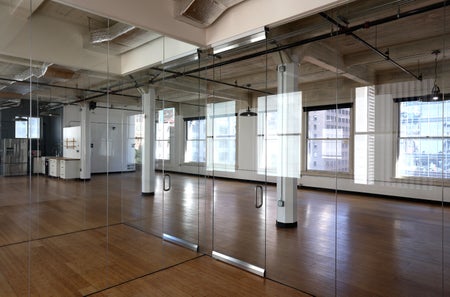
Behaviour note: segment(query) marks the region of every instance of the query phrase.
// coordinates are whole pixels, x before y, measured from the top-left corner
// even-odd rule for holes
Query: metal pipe
[[[289,49],[295,47],[341,35],[344,34],[350,34],[357,30],[364,29],[412,16],[448,6],[447,1],[444,1],[423,7],[400,13],[372,21],[368,21],[361,24],[349,27],[345,27],[345,29],[319,35],[314,37],[308,38],[285,45],[277,46],[271,49],[265,49],[265,50],[249,54],[210,65],[201,67],[184,72],[175,72],[177,73],[167,77],[152,80],[145,83],[156,83],[165,80],[174,79],[183,76],[188,76],[203,71],[250,59],[269,54]],[[121,89],[115,92],[127,90],[136,87],[141,87],[146,85],[141,83],[142,84]],[[155,70],[161,71],[162,69],[154,67]],[[335,21],[328,17],[326,18],[330,21]],[[202,78],[198,76],[192,76],[198,79]],[[239,86],[228,84],[233,87],[239,87]],[[390,61],[396,63],[396,62],[390,59]],[[91,100],[91,98],[87,98],[86,100]],[[169,72],[167,69],[163,71]],[[383,58],[387,59],[384,55]],[[412,74],[414,77],[419,78]],[[324,13],[320,13],[321,16]],[[402,67],[404,66],[398,65],[398,66]]]
[[[349,34],[361,29],[366,29],[375,26],[387,23],[404,18],[428,12],[437,9],[445,7],[448,5],[447,1],[443,1],[423,7],[400,13],[372,21],[368,21],[358,25],[347,27],[343,30],[327,33],[298,41],[285,45],[279,46],[239,57],[217,63],[207,66],[200,67],[184,72],[178,72],[176,74],[163,78],[153,79],[147,83],[156,83],[165,80],[173,79],[182,76],[187,76],[202,71],[215,68],[242,61],[285,50],[295,47],[341,35],[344,34]],[[127,90],[133,87],[128,87],[115,92]],[[134,87],[140,87],[146,84],[141,84]],[[230,84],[230,86],[239,87],[235,85]],[[193,76],[196,78],[202,78],[198,76]],[[156,69],[161,70],[160,68],[154,68]],[[414,77],[418,78],[413,74]],[[168,72],[170,71],[164,70]]]
[[[182,73],[186,75],[198,72],[217,67],[219,67],[238,62],[273,53],[314,42],[345,34],[349,34],[360,29],[366,29],[378,25],[387,23],[404,18],[427,12],[448,6],[447,1],[444,1],[423,7],[400,13],[372,21],[368,21],[361,24],[345,28],[345,30],[341,30],[320,35],[298,41],[285,45],[279,46],[239,57],[217,63],[207,66],[201,67],[184,72]],[[169,79],[173,77],[169,77],[164,79]],[[175,78],[178,76],[172,76]]]
[[[351,36],[355,39],[362,43],[377,54],[394,65],[401,70],[406,73],[412,76],[418,80],[420,81],[422,80],[422,76],[420,75],[418,76],[413,73],[392,59],[387,55],[354,33],[352,32],[351,32],[347,34]],[[341,31],[347,32],[347,28],[329,16],[325,13],[319,13],[320,17],[321,16],[331,23],[335,25],[339,28],[340,32]]]
[[[239,57],[213,64],[208,66],[200,67],[184,72],[179,72],[176,74],[163,78],[153,79],[141,84],[116,90],[110,93],[121,95],[117,93],[123,91],[133,88],[144,86],[149,83],[154,83],[165,80],[176,78],[182,75],[186,76],[198,72],[242,61],[277,52],[299,46],[337,36],[344,34],[349,34],[361,29],[365,29],[397,20],[427,12],[448,6],[447,1],[443,1],[434,4],[404,12],[399,13],[373,21],[368,21],[361,24],[345,28],[345,30],[341,30],[320,35],[273,48],[249,54]],[[71,87],[54,85],[41,83],[41,85],[52,87],[75,90],[100,93],[97,97],[104,96],[107,92],[103,91],[86,89],[82,89]],[[89,97],[84,99],[69,103],[70,104],[95,99],[91,97]],[[0,80],[21,82],[13,79],[0,78]],[[236,87],[241,87],[232,84],[228,84],[229,86]],[[29,83],[29,81],[22,81],[22,83]],[[193,76],[196,78],[202,78],[198,76]],[[134,96],[134,98],[139,98],[139,96]],[[126,95],[131,97],[133,95]]]
[[[409,70],[392,59],[387,55],[383,53],[379,50],[358,36],[351,32],[351,36],[365,45],[373,51],[398,68],[404,72],[412,76],[417,79],[417,80],[422,81],[422,75],[417,75],[413,73]]]
[[[240,85],[223,82],[212,79],[207,78],[205,77],[201,77],[176,71],[158,68],[159,67],[152,67],[151,69],[163,72],[167,72],[176,75],[176,77],[180,77],[184,76],[196,79],[206,80],[205,81],[224,85],[242,89],[249,91],[251,91],[261,93],[268,95],[273,95],[273,93],[266,91],[256,89],[245,86],[240,86]]]
[[[37,84],[41,86],[44,86],[58,88],[73,90],[89,92],[98,93],[107,93],[104,91],[96,90],[79,88],[73,87],[63,86],[50,84],[46,83],[38,82],[33,82],[30,80],[23,80],[23,81],[15,79],[6,78],[0,77],[0,82],[1,80],[8,81],[17,83],[32,84]]]

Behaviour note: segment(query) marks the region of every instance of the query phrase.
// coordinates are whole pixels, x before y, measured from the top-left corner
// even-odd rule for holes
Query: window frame
[[[16,116],[14,120],[15,122],[15,138],[18,139],[38,139],[38,141],[41,137],[41,118],[39,117],[17,116]],[[18,133],[23,129],[18,129],[18,124],[20,123],[26,123],[25,126],[24,130],[26,135],[18,135]]]
[[[168,124],[170,128],[175,126],[175,117],[176,111],[175,107],[169,107],[158,110],[158,115],[155,127],[155,160],[159,160],[163,161],[168,162],[170,161],[172,156],[171,151],[171,132],[169,127],[169,132],[168,135],[167,135],[163,133],[163,137],[160,139],[158,139],[158,126],[160,117],[159,113],[163,111],[163,117],[162,117],[164,120],[164,111],[166,110],[173,109],[173,116],[174,120],[172,124],[163,120],[163,128],[161,129],[164,129],[164,124]],[[158,143],[163,143],[165,142],[169,143],[168,144],[168,149],[169,147],[167,154],[168,154],[168,158],[167,159],[163,158],[159,158],[157,157],[157,153]]]
[[[209,115],[206,124],[206,144],[207,152],[212,154],[212,159],[213,160],[208,160],[209,155],[206,159],[207,164],[210,161],[213,163],[207,165],[207,170],[211,171],[214,170],[230,172],[235,172],[237,168],[237,142],[238,118],[237,120],[238,114],[236,113],[225,113],[227,114]],[[216,147],[217,141],[222,141],[228,141],[234,145],[234,160],[232,165],[228,167],[228,163],[217,162],[219,160],[215,160],[216,154]],[[228,134],[219,135],[215,133],[216,124],[216,120],[224,118],[229,119],[234,119],[234,133]],[[208,150],[208,145],[213,144],[212,152]],[[211,126],[207,127],[209,123]],[[211,103],[214,105],[215,103]]]
[[[204,160],[205,161],[186,161],[186,152],[188,145],[188,141],[203,142],[204,144],[204,148],[206,153],[207,138],[206,117],[204,116],[200,116],[198,117],[187,117],[183,119],[184,121],[184,131],[183,146],[184,144],[183,163],[186,164],[196,164],[205,165],[207,157],[205,153]],[[189,139],[188,126],[188,122],[190,122],[191,121],[204,121],[205,130],[204,137],[205,138],[197,138]]]
[[[442,184],[443,181],[445,185],[450,185],[450,172],[446,174],[442,172],[436,176],[416,175],[400,175],[399,163],[401,152],[401,140],[431,140],[436,139],[442,141],[442,147],[445,141],[450,142],[450,134],[445,137],[443,126],[441,135],[433,136],[426,135],[422,136],[402,136],[401,122],[402,120],[402,112],[401,103],[408,102],[421,102],[423,97],[416,97],[394,98],[393,100],[395,104],[397,121],[396,133],[395,150],[396,162],[394,162],[393,174],[393,178],[397,180],[404,180],[422,184]],[[449,99],[433,101],[431,100],[422,101],[426,103],[435,103],[442,104]],[[450,160],[450,154],[446,154],[442,151],[440,154],[440,158]],[[441,119],[441,124],[444,125],[444,114],[445,106],[443,108]],[[446,103],[450,105],[450,102]]]
[[[354,147],[353,149],[354,125],[354,107],[352,102],[348,103],[328,104],[327,105],[309,106],[303,107],[303,112],[305,113],[304,120],[305,125],[304,136],[304,153],[305,162],[303,162],[303,174],[310,175],[340,177],[348,178],[352,178],[354,173],[353,165]],[[310,140],[317,140],[321,141],[326,140],[334,141],[339,140],[348,140],[348,157],[347,155],[348,163],[348,171],[326,170],[312,169],[308,169],[309,155],[308,149]],[[309,112],[315,111],[332,110],[346,109],[347,107],[349,110],[349,120],[348,122],[349,126],[348,137],[324,138],[315,137],[311,138],[309,136]],[[338,122],[334,121],[337,126]]]

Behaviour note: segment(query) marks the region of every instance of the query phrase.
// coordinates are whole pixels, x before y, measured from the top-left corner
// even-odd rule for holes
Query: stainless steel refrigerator
[[[2,156],[3,170],[3,175],[5,176],[26,175],[27,173],[28,164],[27,160],[28,160],[28,139],[3,139],[3,152]]]

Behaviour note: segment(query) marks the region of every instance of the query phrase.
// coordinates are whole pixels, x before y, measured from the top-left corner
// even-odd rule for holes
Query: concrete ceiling
[[[0,47],[0,105],[11,106],[18,99],[28,99],[32,97],[48,103],[47,107],[53,108],[59,104],[76,104],[87,100],[122,108],[140,109],[140,93],[148,87],[155,87],[160,98],[172,102],[192,103],[211,98],[247,101],[253,97],[276,92],[276,65],[292,61],[300,64],[300,86],[306,90],[321,91],[320,87],[338,79],[351,86],[374,84],[395,80],[417,80],[413,76],[400,69],[398,65],[425,80],[433,79],[435,56],[430,53],[437,48],[443,53],[439,56],[439,73],[446,75],[450,67],[447,61],[450,43],[449,24],[449,8],[433,8],[428,11],[410,15],[353,31],[360,41],[351,34],[337,34],[340,29],[318,14],[267,27],[267,40],[251,42],[253,36],[245,37],[238,41],[230,41],[228,45],[238,43],[239,47],[216,54],[208,47],[202,50],[199,59],[196,52],[178,59],[154,64],[126,74],[110,71],[118,62],[116,57],[161,38],[160,34],[137,27],[104,44],[89,43],[89,31],[115,25],[118,22],[51,1],[41,1],[32,14],[37,25],[50,24],[64,26],[75,31],[58,39],[59,44],[55,43],[55,60],[24,59],[14,53],[7,43]],[[442,2],[430,0],[412,1],[375,1],[357,1],[324,12],[347,29],[366,24]],[[15,11],[15,21],[20,28],[10,27],[4,39],[12,44],[22,35],[27,22],[19,12],[20,5]],[[40,69],[46,65],[46,71],[41,75],[31,75],[32,85],[29,78],[19,79],[19,74],[30,71],[30,62],[33,69]],[[71,39],[77,39],[84,52],[70,52]],[[33,40],[33,49],[46,42],[45,35],[37,34]],[[59,59],[59,51],[69,52],[76,63]],[[0,0],[5,7],[10,7],[10,2]],[[47,27],[47,36],[52,34],[52,27]],[[318,41],[308,42],[316,37],[322,37]],[[374,48],[385,55],[376,54]],[[89,67],[81,67],[84,61]]]

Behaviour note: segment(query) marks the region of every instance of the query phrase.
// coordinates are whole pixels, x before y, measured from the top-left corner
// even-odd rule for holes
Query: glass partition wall
[[[157,145],[161,151],[168,150],[159,161],[162,176],[163,192],[163,238],[197,252],[200,242],[200,223],[201,217],[200,212],[201,206],[205,201],[206,122],[205,118],[206,86],[196,72],[190,77],[177,77],[179,68],[168,68],[161,73],[164,77],[162,83],[162,108],[159,112],[157,133],[163,129],[158,136]],[[195,68],[200,63],[200,59],[196,56],[197,63],[193,63]],[[165,148],[163,141],[168,141]]]
[[[1,45],[0,91],[1,149],[0,206],[1,238],[0,242],[1,296],[35,296],[39,295],[70,296],[85,296],[124,283],[197,256],[196,253],[174,244],[163,241],[163,188],[158,175],[154,191],[143,196],[140,146],[144,140],[149,148],[155,135],[142,134],[142,96],[148,92],[148,74],[123,77],[118,68],[118,55],[123,50],[115,41],[94,39],[108,34],[119,22],[92,15],[48,0],[36,8],[33,1],[23,1],[18,5],[2,1],[0,5],[1,18],[16,28],[1,37],[9,42]],[[60,44],[57,36],[73,36]],[[161,101],[154,97],[153,113]],[[53,36],[48,36],[48,27],[53,29]]]
[[[263,131],[267,121],[266,108],[259,105],[258,98],[264,99],[267,94],[267,57],[264,53],[253,59],[238,59],[243,53],[241,49],[224,53],[219,49],[213,49],[209,75],[211,82],[211,93],[208,99],[207,110],[207,170],[213,177],[213,219],[212,256],[218,259],[264,277],[266,252],[265,246],[266,238],[266,184],[267,176],[266,171],[267,153],[263,147],[266,143]],[[256,45],[255,49],[264,51],[266,47],[264,32],[257,32],[257,36],[263,36],[262,41]],[[232,58],[237,59],[237,63],[227,63]]]
[[[0,0],[0,16],[16,27],[4,37],[9,46],[1,44],[0,71],[1,174],[0,181],[0,296],[50,295],[63,296],[90,295],[134,280],[204,254],[314,296],[449,296],[450,244],[447,149],[449,12],[446,1],[355,1],[321,13],[269,27],[237,41],[187,54],[182,58],[123,75],[118,68],[121,45],[107,38],[101,41],[87,40],[126,25],[49,1],[33,8],[33,1],[17,6]],[[56,30],[54,36],[75,36],[82,44],[58,43],[56,38],[41,42],[49,25]],[[53,55],[43,54],[51,47]]]

